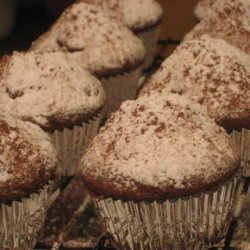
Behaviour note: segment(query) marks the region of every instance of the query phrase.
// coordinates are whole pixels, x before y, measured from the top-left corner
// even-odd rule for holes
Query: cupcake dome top
[[[144,48],[142,42],[128,29],[121,23],[115,21],[104,11],[96,6],[84,3],[76,3],[67,8],[47,33],[44,34],[33,43],[32,49],[43,51],[54,51],[61,50],[67,52],[71,52],[67,55],[78,62],[83,67],[87,69],[95,75],[99,77],[106,77],[131,70],[135,69],[143,62],[145,54]]]
[[[106,1],[100,0],[80,0],[78,1],[96,5],[108,11],[111,16],[117,20],[121,21],[124,24],[130,29],[136,32],[141,32],[155,26],[161,19],[163,14],[162,8],[158,2],[154,0],[104,0]]]
[[[54,175],[56,160],[56,155],[54,149],[51,144],[50,139],[39,127],[30,123],[15,119],[12,118],[0,113],[0,203],[6,203],[26,197],[32,193],[36,192],[46,184]]]
[[[216,39],[205,36],[200,37],[202,38],[188,41],[179,46],[173,54],[164,62],[156,73],[148,82],[147,86],[142,90],[141,95],[148,94],[152,91],[173,93],[178,93],[189,98],[193,101],[202,104],[207,110],[210,116],[214,118],[221,125],[229,129],[235,129],[245,127],[250,127],[250,56],[244,53],[220,39]]]
[[[197,4],[195,8],[194,13],[197,19],[198,18],[200,20],[206,17],[210,11],[211,9],[211,8],[216,1],[217,0],[200,0]]]
[[[185,36],[184,40],[188,40],[196,38],[204,34],[207,34],[213,37],[217,38],[221,38],[225,40],[232,45],[239,48],[250,55],[250,0],[219,0],[214,3],[211,10],[207,16],[198,24]]]
[[[42,53],[30,52],[26,53],[14,52],[11,56],[7,56],[3,58],[0,64],[0,111],[5,112],[17,117],[37,124],[46,130],[60,129],[66,127],[71,127],[79,124],[87,120],[97,114],[101,109],[105,102],[105,94],[100,82],[88,72],[83,70],[75,63],[69,64],[62,53],[58,52],[52,53]]]
[[[149,97],[144,96],[134,101],[128,101],[124,102],[118,112],[114,113],[90,145],[82,161],[82,176],[87,187],[96,195],[118,199],[139,201],[182,197],[188,195],[198,194],[224,182],[234,175],[239,166],[239,158],[237,150],[224,130],[213,122],[203,111],[201,107],[178,95],[163,96],[158,94],[153,94]]]

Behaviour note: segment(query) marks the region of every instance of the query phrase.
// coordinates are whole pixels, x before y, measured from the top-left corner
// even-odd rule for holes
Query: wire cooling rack
[[[90,202],[90,198],[85,199],[80,195],[85,189],[79,176],[72,179],[65,179],[60,185],[61,193],[58,197],[48,213],[48,217],[45,223],[44,233],[43,231],[35,249],[50,249],[54,250],[69,249],[92,249],[97,250],[110,249],[114,249],[110,244],[110,238],[111,236],[103,232],[96,216],[92,203]],[[175,47],[180,44],[181,41],[173,39],[167,39],[158,41],[158,52],[151,67],[144,71],[143,80],[144,81],[158,69],[161,64],[167,57],[165,51],[170,46]],[[238,243],[232,245],[232,241],[235,236],[240,219],[235,217],[232,222],[225,239],[216,247],[210,248],[210,250],[237,250],[243,248],[238,248]],[[246,180],[244,188],[243,195],[247,193],[250,182],[250,178]],[[250,226],[244,230],[248,230],[250,235]],[[249,212],[249,220],[250,218],[250,210]]]

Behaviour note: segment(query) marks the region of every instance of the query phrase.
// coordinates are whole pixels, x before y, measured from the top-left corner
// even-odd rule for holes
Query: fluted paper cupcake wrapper
[[[56,182],[52,181],[36,193],[31,194],[28,198],[25,198],[20,201],[14,201],[9,205],[2,204],[0,212],[0,249],[14,249],[23,250],[32,249],[35,245],[37,236],[43,225],[45,218],[47,210],[51,202],[51,195],[55,188],[55,183]]]
[[[156,52],[157,44],[160,34],[161,30],[161,26],[159,23],[158,25],[150,29],[150,30],[138,33],[137,34],[137,35],[142,41],[144,45],[146,53],[146,57],[145,61],[143,65],[143,69],[145,69],[149,68],[152,64],[156,55]]]
[[[250,177],[250,130],[248,129],[244,129],[244,128],[240,131],[234,131],[231,133],[231,137],[236,143],[239,147],[241,155],[242,162],[243,168],[243,176],[246,177]]]
[[[118,75],[115,77],[110,77],[106,79],[106,78],[101,79],[102,84],[106,93],[107,99],[105,107],[103,113],[104,116],[107,117],[113,112],[115,112],[120,106],[123,101],[128,100],[132,100],[136,98],[137,96],[138,88],[138,84],[141,74],[142,69],[140,65],[136,70],[126,73]]]
[[[209,246],[225,237],[227,231],[234,214],[238,196],[241,191],[242,178],[236,177],[229,182],[223,185],[219,186],[216,190],[193,196],[171,200],[148,202],[139,202],[108,199],[102,199],[94,196],[93,199],[105,230],[113,236],[115,246],[121,249],[200,249],[206,246]]]
[[[242,174],[245,181],[244,185],[246,185],[248,180],[246,180],[250,178],[250,130],[248,129],[243,129],[240,131],[234,131],[230,134],[231,138],[235,141],[239,148],[241,154],[241,158],[243,169],[243,170]],[[243,186],[239,201],[238,202],[235,213],[235,217],[239,217],[241,213],[246,197],[247,193]]]
[[[62,131],[56,130],[51,134],[52,142],[56,149],[58,154],[57,175],[60,177],[68,177],[73,176],[79,172],[79,162],[85,150],[89,143],[97,133],[99,129],[100,123],[100,119],[101,115],[100,115],[88,121],[88,123],[84,123],[80,126],[75,126],[71,129],[66,128]]]

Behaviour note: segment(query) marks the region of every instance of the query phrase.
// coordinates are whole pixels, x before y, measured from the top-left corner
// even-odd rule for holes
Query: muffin
[[[184,40],[188,40],[200,37],[201,35],[206,34],[215,38],[221,38],[225,40],[230,44],[240,49],[250,55],[250,0],[221,0],[215,2],[211,10],[208,15],[187,34],[184,38]]]
[[[99,128],[101,110],[105,103],[105,94],[101,84],[97,79],[88,72],[83,70],[77,63],[69,63],[64,59],[64,54],[59,52],[51,53],[28,52],[28,53],[15,52],[10,56],[5,56],[0,63],[0,111],[7,113],[22,120],[29,121],[38,125],[44,130],[50,134],[53,143],[58,153],[58,165],[57,174],[64,176],[71,176],[78,172],[78,162],[87,144],[94,136]]]
[[[85,184],[90,191],[106,230],[113,235],[117,248],[125,249],[190,249],[214,242],[224,237],[234,209],[241,179],[236,177],[240,166],[240,160],[237,149],[223,129],[215,124],[202,109],[198,104],[194,104],[185,98],[178,95],[171,94],[167,96],[152,93],[151,97],[143,96],[134,101],[124,102],[116,113],[112,115],[100,132],[90,144],[82,161],[82,176]]]
[[[175,52],[164,62],[158,71],[148,82],[147,86],[142,90],[141,95],[148,95],[152,91],[156,91],[165,95],[168,93],[178,93],[205,107],[210,115],[219,125],[224,127],[231,135],[239,145],[244,166],[244,176],[250,176],[250,97],[250,57],[236,48],[230,45],[221,39],[216,39],[205,36],[200,37],[202,38],[188,41],[177,48]]]
[[[194,10],[195,17],[199,20],[201,20],[207,16],[211,10],[211,8],[216,1],[217,0],[200,0],[197,4]]]
[[[141,66],[143,62],[145,54],[144,48],[142,42],[128,30],[125,26],[118,22],[114,22],[106,12],[96,6],[84,3],[76,3],[66,9],[50,29],[50,30],[33,43],[32,49],[38,51],[64,51],[69,61],[74,61],[89,71],[100,79],[107,94],[107,103],[105,113],[107,115],[118,108],[123,100],[135,98],[137,93],[137,85],[141,72]]]
[[[146,50],[146,59],[144,64],[144,68],[148,68],[152,63],[155,56],[157,42],[159,38],[161,22],[163,11],[160,5],[157,1],[153,0],[104,0],[77,0],[80,2],[84,2],[96,5],[104,9],[110,13],[111,17],[123,23],[127,27],[131,30],[142,40]]]
[[[49,204],[53,184],[56,162],[56,155],[50,139],[39,127],[33,124],[16,119],[10,117],[0,113],[0,207],[0,249],[30,249],[34,247],[37,235],[43,224],[45,217],[45,213]]]

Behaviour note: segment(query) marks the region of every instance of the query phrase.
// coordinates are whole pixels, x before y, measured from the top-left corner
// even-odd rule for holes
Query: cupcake
[[[32,249],[35,244],[37,235],[43,224],[45,217],[45,213],[50,202],[50,196],[52,189],[56,163],[56,155],[50,139],[39,127],[30,123],[15,119],[0,113],[0,207],[0,249]]]
[[[94,136],[99,128],[101,110],[105,102],[105,94],[101,84],[96,78],[76,64],[72,62],[69,64],[62,53],[58,52],[52,53],[43,53],[33,52],[23,53],[15,52],[10,56],[5,56],[0,63],[0,111],[10,114],[15,117],[37,124],[44,130],[50,134],[53,143],[58,153],[58,165],[57,174],[65,176],[72,176],[78,172],[78,162],[87,144]]]
[[[201,20],[207,16],[211,9],[211,8],[216,1],[217,0],[200,0],[197,4],[194,10],[195,17],[199,20]]]
[[[93,5],[82,3],[76,3],[66,9],[63,13],[50,29],[50,30],[33,43],[32,49],[38,51],[64,51],[69,61],[74,61],[89,71],[100,79],[107,94],[107,103],[105,113],[107,115],[118,108],[123,100],[136,98],[137,93],[138,83],[141,72],[141,65],[144,59],[144,48],[142,42],[135,36],[122,24],[110,18],[108,13]]]
[[[184,40],[188,40],[192,39],[197,38],[204,34],[207,34],[212,37],[217,38],[221,38],[225,40],[230,44],[236,47],[249,54],[250,54],[250,0],[219,0],[221,1],[216,1],[208,15],[187,34],[184,38]]]
[[[121,107],[110,119],[91,143],[82,161],[82,176],[85,184],[90,191],[105,229],[114,236],[115,246],[121,249],[196,249],[196,247],[215,242],[219,239],[224,237],[236,202],[240,181],[236,176],[240,165],[240,159],[236,148],[224,130],[218,126],[203,111],[201,107],[178,95],[163,96],[156,93],[149,97],[145,96],[139,98],[135,101],[124,102]]]
[[[200,37],[202,38],[188,41],[177,48],[175,52],[164,62],[159,70],[148,82],[147,86],[142,90],[141,95],[148,95],[152,91],[156,91],[165,95],[169,93],[177,93],[190,99],[193,101],[202,105],[206,108],[209,114],[219,125],[224,127],[229,132],[240,148],[244,169],[244,176],[250,176],[250,97],[250,57],[236,48],[230,45],[221,39],[216,39],[205,36]]]
[[[87,3],[94,4],[104,9],[110,13],[111,17],[123,23],[127,27],[131,30],[142,40],[146,50],[146,59],[144,64],[144,68],[148,68],[153,62],[155,55],[157,42],[159,38],[161,22],[163,11],[160,5],[157,1],[153,0],[115,0],[78,0],[78,1]]]

